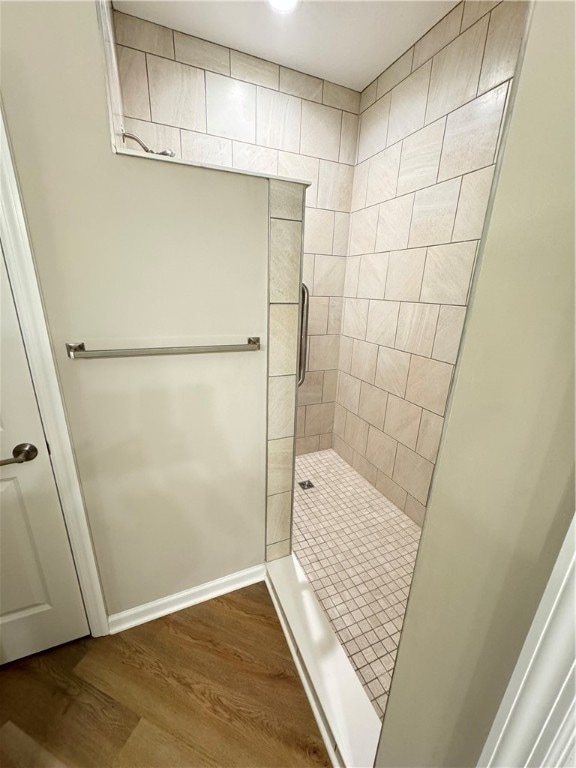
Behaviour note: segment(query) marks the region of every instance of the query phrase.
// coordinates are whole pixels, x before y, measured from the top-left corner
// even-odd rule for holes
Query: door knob
[[[13,458],[10,459],[0,460],[0,466],[10,465],[11,464],[28,462],[34,459],[38,453],[38,449],[33,444],[27,443],[23,443],[15,446],[12,452]]]

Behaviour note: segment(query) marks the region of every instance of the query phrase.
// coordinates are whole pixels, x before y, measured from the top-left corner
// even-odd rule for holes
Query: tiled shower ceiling
[[[114,0],[114,8],[128,14],[265,59],[356,90],[362,90],[377,76],[457,4],[452,0],[301,0],[293,14],[277,15],[264,0],[248,2],[238,0],[177,2],[172,0]]]

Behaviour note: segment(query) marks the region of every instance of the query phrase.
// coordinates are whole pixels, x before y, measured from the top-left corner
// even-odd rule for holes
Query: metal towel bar
[[[131,349],[87,350],[84,342],[72,343],[66,343],[67,356],[71,359],[83,359],[116,358],[171,355],[201,354],[227,352],[251,352],[261,350],[260,337],[249,337],[246,344],[178,347],[167,347]]]

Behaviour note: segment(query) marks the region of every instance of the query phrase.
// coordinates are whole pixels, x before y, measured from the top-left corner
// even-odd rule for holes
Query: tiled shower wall
[[[119,13],[114,13],[117,49],[127,128],[158,149],[169,146],[182,160],[310,181],[306,197],[303,278],[311,292],[307,379],[298,392],[297,453],[333,448],[386,496],[421,525],[424,515],[465,315],[505,111],[529,5],[515,0],[467,2],[458,5],[360,94],[332,83]]]
[[[298,391],[299,402],[297,451],[306,451],[332,447],[334,404],[336,395],[344,279],[349,230],[350,204],[357,141],[360,94],[332,83],[114,11],[114,21],[126,130],[135,133],[154,149],[173,149],[177,157],[191,162],[291,178],[311,183],[306,196],[304,279],[311,293],[306,385]],[[141,150],[137,143],[127,140],[129,149]]]
[[[344,306],[333,448],[416,522],[422,522],[439,445],[446,406],[464,322],[471,281],[488,202],[503,119],[525,23],[527,3],[462,2],[362,92],[357,163],[354,174],[350,239],[344,290]]]

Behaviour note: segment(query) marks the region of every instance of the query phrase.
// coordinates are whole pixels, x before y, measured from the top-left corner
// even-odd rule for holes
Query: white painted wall
[[[109,612],[113,614],[261,563],[264,558],[266,408],[266,352],[209,356],[72,362],[65,356],[65,341],[85,341],[89,347],[162,346],[173,343],[244,343],[248,335],[267,335],[268,182],[264,179],[111,154],[103,55],[94,3],[27,3],[5,4],[2,9],[2,92],[5,112],[90,523]]]

